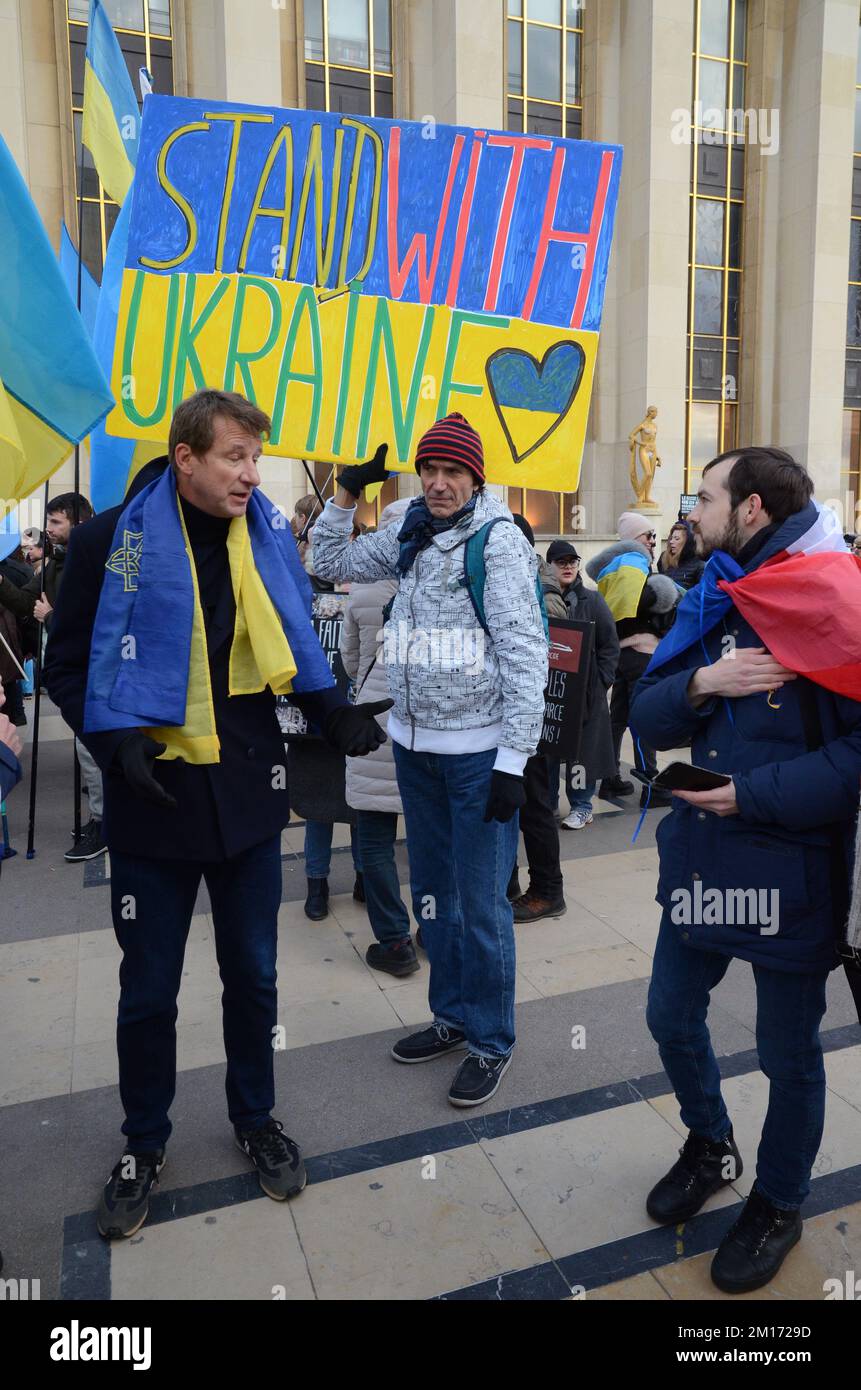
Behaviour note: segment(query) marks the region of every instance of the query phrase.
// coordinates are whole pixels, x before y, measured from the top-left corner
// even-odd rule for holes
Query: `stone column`
[[[748,106],[764,113],[772,147],[761,140],[747,148],[740,442],[780,444],[811,469],[819,498],[839,498],[855,97],[855,78],[859,15],[857,0],[754,0],[751,12]]]
[[[684,477],[685,403],[691,146],[678,138],[680,110],[690,112],[692,93],[693,9],[690,0],[603,0],[586,6],[584,42],[584,137],[624,145],[623,173],[580,494],[588,537],[614,536],[618,513],[635,505],[629,479],[628,434],[652,404],[658,408],[658,450],[663,460],[652,493],[664,509],[655,516],[659,528],[675,519]]]

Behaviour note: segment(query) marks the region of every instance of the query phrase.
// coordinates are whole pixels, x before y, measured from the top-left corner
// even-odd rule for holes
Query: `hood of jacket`
[[[587,575],[595,581],[606,565],[619,556],[630,553],[634,553],[644,556],[651,566],[652,558],[650,551],[644,544],[638,541],[625,541],[619,540],[608,546],[587,562],[586,569]]]

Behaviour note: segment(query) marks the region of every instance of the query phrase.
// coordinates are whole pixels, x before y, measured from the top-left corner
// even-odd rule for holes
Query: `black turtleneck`
[[[203,615],[208,639],[215,624],[221,637],[228,631],[232,632],[235,620],[235,603],[230,575],[227,542],[231,519],[210,515],[180,496],[180,502],[194,560]]]

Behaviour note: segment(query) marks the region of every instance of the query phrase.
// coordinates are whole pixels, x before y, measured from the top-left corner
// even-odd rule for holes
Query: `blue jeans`
[[[827,972],[800,974],[753,965],[757,995],[756,1039],[760,1068],[770,1081],[769,1101],[757,1156],[756,1187],[774,1205],[789,1211],[800,1207],[809,1192],[810,1176],[824,1130],[826,1080],[818,1028],[826,1007]],[[665,911],[659,933],[648,1000],[647,1024],[659,1047],[661,1059],[680,1105],[683,1125],[700,1136],[717,1141],[726,1136],[731,1125],[720,1091],[720,1075],[706,1024],[710,993],[723,977],[732,957],[686,946]]]
[[[571,764],[566,764],[566,790],[571,811],[583,808],[591,812],[593,799],[597,789],[597,782],[594,781],[579,789],[572,786]],[[559,781],[562,762],[555,760],[549,760],[550,791],[551,805],[554,811],[558,809],[559,801]]]
[[[331,852],[334,826],[332,822],[310,821],[306,821],[304,845],[306,877],[311,878],[328,878],[331,866]],[[361,863],[357,847],[356,830],[355,826],[350,827],[352,857],[356,873],[361,872]]]
[[[117,1027],[120,1093],[126,1119],[122,1127],[131,1151],[141,1152],[165,1145],[171,1131],[168,1113],[175,1094],[177,1003],[187,937],[201,876],[209,889],[217,959],[223,987],[222,1005],[228,1111],[231,1123],[244,1130],[264,1125],[274,1105],[273,1030],[277,1023],[276,973],[277,919],[282,887],[279,834],[228,860],[215,863],[168,861],[111,852],[111,895],[113,924],[123,955],[119,973],[120,993]],[[130,903],[135,917],[127,917]]]
[[[447,755],[410,751],[393,741],[393,750],[406,823],[414,917],[420,924],[430,966],[429,1004],[435,1021],[463,1032],[472,1051],[491,1060],[509,1055],[514,1045],[515,944],[512,909],[506,894],[518,843],[518,815],[506,823],[483,820],[497,750],[469,754]]]
[[[410,937],[410,921],[408,912],[402,901],[395,857],[395,847],[398,817],[396,813],[361,810],[356,811],[356,840],[362,868],[366,904],[371,927],[378,942],[387,946]]]

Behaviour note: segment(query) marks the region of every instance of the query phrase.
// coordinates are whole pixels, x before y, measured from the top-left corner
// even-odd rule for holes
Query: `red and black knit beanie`
[[[471,470],[481,484],[485,483],[483,446],[479,435],[461,413],[452,413],[434,424],[421,438],[416,451],[415,462],[416,471],[420,472],[421,462],[433,459],[459,464]]]

